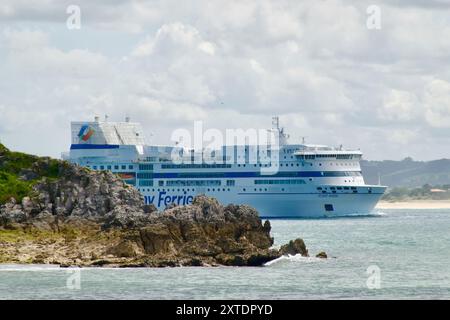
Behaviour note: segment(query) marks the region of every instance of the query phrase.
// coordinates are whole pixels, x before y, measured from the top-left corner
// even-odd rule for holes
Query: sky
[[[70,148],[70,122],[94,120],[94,116],[108,115],[111,121],[122,121],[126,116],[143,123],[149,143],[170,144],[171,133],[178,128],[193,130],[194,121],[203,121],[204,129],[271,128],[271,116],[277,115],[294,143],[305,142],[361,149],[368,160],[401,159],[410,156],[417,160],[450,158],[450,0],[369,1],[361,0],[275,0],[194,0],[129,1],[121,0],[0,0],[0,142],[15,150],[56,157]],[[73,11],[66,12],[72,4],[80,9],[79,28],[73,28]]]

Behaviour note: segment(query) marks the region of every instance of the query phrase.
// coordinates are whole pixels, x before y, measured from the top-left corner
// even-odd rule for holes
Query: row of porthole
[[[266,192],[269,190],[266,188],[263,189],[261,188],[259,189],[260,192],[264,191]],[[248,190],[245,188],[243,188],[242,191],[245,192]],[[254,188],[255,193],[257,190],[258,192],[258,189],[256,188]],[[283,189],[282,187],[281,191],[285,191],[284,187]]]
[[[255,167],[267,167],[270,165],[266,164],[259,164],[259,165],[257,164],[252,165]],[[238,167],[246,167],[246,164],[238,164]],[[289,166],[294,167],[294,163],[290,164],[292,165],[286,164],[284,166],[289,167]],[[282,163],[278,166],[283,167],[283,165]],[[299,163],[297,163],[296,166],[299,167]],[[303,167],[306,164],[302,164]],[[310,166],[313,166],[313,164],[310,164]],[[277,164],[274,165],[277,166]]]
[[[354,164],[350,163],[341,163],[343,164],[336,163],[336,166],[357,166],[357,164],[355,162]],[[295,164],[298,168],[300,165],[301,164],[297,163],[296,164],[292,163],[290,164],[285,164],[284,166],[287,167],[291,166],[293,168]],[[259,164],[255,164],[252,166],[257,167],[267,167],[270,165],[264,164],[265,165]],[[238,167],[246,167],[246,164],[238,164]],[[283,167],[283,164],[281,162],[278,166]],[[306,166],[304,165],[306,164],[302,163],[302,167]],[[313,162],[308,165],[313,166]],[[319,163],[319,166],[322,166],[322,163]],[[333,164],[334,163],[329,164],[332,166]],[[277,164],[274,165],[277,166]]]

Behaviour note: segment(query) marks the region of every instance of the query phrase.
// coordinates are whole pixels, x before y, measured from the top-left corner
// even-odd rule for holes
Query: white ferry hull
[[[154,205],[160,210],[164,210],[166,206],[174,203],[178,205],[189,204],[196,195],[204,193],[215,198],[224,205],[233,204],[243,204],[248,205],[256,209],[262,218],[313,218],[350,216],[371,214],[385,191],[385,187],[379,186],[370,186],[372,193],[364,192],[367,188],[358,188],[360,193],[332,193],[324,194],[320,193],[296,192],[273,193],[269,192],[242,193],[234,192],[200,192],[191,193],[175,192],[166,192],[144,193],[145,203]]]
[[[366,194],[364,195],[345,194],[331,195],[328,198],[321,195],[295,195],[295,197],[287,195],[275,195],[269,198],[258,195],[250,195],[241,198],[241,203],[250,205],[257,209],[261,217],[266,218],[309,218],[332,217],[359,215],[367,215],[371,214],[382,195],[378,194]],[[334,211],[325,211],[325,204],[332,204]]]

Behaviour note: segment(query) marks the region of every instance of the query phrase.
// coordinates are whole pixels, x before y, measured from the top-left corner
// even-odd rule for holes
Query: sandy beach
[[[450,209],[450,200],[408,200],[410,201],[394,202],[380,201],[376,207],[378,209]]]

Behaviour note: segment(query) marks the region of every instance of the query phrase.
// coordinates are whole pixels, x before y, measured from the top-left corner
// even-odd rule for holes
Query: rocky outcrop
[[[30,157],[24,159],[31,164],[13,172],[21,181],[33,181],[31,191],[18,201],[14,198],[0,206],[0,263],[40,263],[87,266],[149,266],[153,267],[218,265],[241,266],[258,266],[286,254],[309,255],[304,243],[300,238],[277,250],[272,248],[274,241],[270,234],[271,228],[269,221],[262,222],[256,210],[246,205],[233,205],[223,206],[215,199],[202,195],[196,197],[190,206],[172,206],[159,213],[154,206],[146,206],[139,191],[125,184],[119,177],[107,172],[96,172],[61,161]],[[4,170],[14,167],[4,151],[1,157],[0,166]]]
[[[4,226],[5,232],[18,235],[13,241],[2,241],[0,231],[0,262],[21,263],[54,263],[66,266],[72,265],[85,266],[130,266],[141,267],[192,266],[214,266],[218,265],[239,266],[260,266],[285,254],[308,254],[303,241],[298,239],[285,246],[280,250],[273,249],[273,239],[270,234],[271,228],[269,221],[262,223],[256,211],[252,207],[231,205],[225,207],[219,204],[215,199],[204,196],[197,196],[192,205],[175,207],[159,213],[152,212],[147,214],[143,211],[135,216],[131,211],[129,216],[114,213],[114,209],[101,217],[97,215],[90,217],[74,215],[55,215],[46,210],[23,222]]]
[[[321,252],[317,254],[316,257],[317,258],[323,259],[327,259],[328,257],[328,256],[325,252]]]
[[[295,255],[299,254],[305,257],[309,257],[309,254],[305,244],[303,240],[301,239],[297,239],[293,241],[290,241],[288,244],[281,247],[280,252],[284,255]]]

